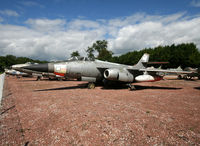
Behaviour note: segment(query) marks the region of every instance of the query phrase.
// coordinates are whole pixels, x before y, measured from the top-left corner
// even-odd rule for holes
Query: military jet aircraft
[[[190,80],[196,77],[198,77],[199,80],[200,78],[200,68],[195,68],[187,67],[183,70],[186,71],[190,71],[191,73],[183,75],[180,74],[178,77],[180,78],[178,79],[183,79],[181,78],[185,79]]]
[[[177,79],[182,79],[191,80],[195,78],[196,76],[199,80],[200,78],[200,68],[195,68],[187,67],[183,70],[180,66],[177,68],[170,68],[166,70],[175,71],[172,73],[167,73],[167,75],[177,75]],[[186,71],[188,72],[185,72]]]
[[[162,79],[162,77],[157,73],[162,72],[175,72],[173,71],[166,70],[160,69],[150,69],[146,68],[146,66],[149,60],[149,54],[145,53],[136,65],[133,66],[114,63],[98,60],[89,60],[86,58],[81,59],[83,60],[78,60],[70,61],[59,63],[51,64],[53,63],[35,65],[23,67],[21,68],[35,71],[46,72],[54,73],[54,74],[71,78],[75,78],[84,81],[89,81],[88,88],[91,89],[95,88],[95,83],[100,81],[107,85],[111,82],[119,83],[123,83],[128,85],[129,89],[131,89],[132,90],[136,88],[130,83],[136,82],[149,81],[158,81]]]
[[[5,69],[5,73],[8,75],[10,75],[20,77],[21,76],[26,77],[29,75],[26,73],[20,72],[13,69]]]

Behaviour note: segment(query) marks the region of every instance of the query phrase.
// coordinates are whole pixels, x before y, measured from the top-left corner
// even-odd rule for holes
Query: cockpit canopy
[[[75,56],[70,58],[66,61],[93,61],[95,59],[91,59],[86,57]]]
[[[39,63],[29,62],[24,63],[30,65],[38,64]]]

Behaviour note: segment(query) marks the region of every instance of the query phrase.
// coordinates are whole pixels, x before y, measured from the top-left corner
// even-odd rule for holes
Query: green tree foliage
[[[116,56],[112,57],[113,53],[112,52],[107,50],[107,44],[108,44],[106,40],[100,41],[99,40],[94,43],[93,43],[92,47],[88,47],[87,54],[88,52],[88,57],[93,58],[94,58],[94,53],[96,50],[98,54],[96,58],[100,59],[101,60],[105,60],[109,61],[123,64],[132,65],[136,64],[145,52],[146,53],[150,54],[150,60],[148,61],[156,62],[160,62],[158,61],[165,62],[169,62],[169,64],[166,64],[162,66],[165,68],[176,68],[180,65],[182,68],[189,67],[200,67],[200,53],[198,49],[194,43],[184,43],[177,45],[173,44],[169,46],[160,46],[153,48],[146,48],[139,51],[134,51],[123,54],[119,56]]]
[[[112,55],[113,53],[111,51],[107,50],[107,48],[108,42],[105,40],[100,40],[96,41],[95,43],[93,43],[92,47],[88,47],[87,51],[86,52],[88,53],[88,57],[93,59],[94,57],[95,59],[94,52],[97,51],[98,55],[97,54],[97,59],[104,60],[105,62],[105,60],[109,61],[112,60]]]
[[[93,60],[95,58],[94,53],[95,49],[94,51],[94,48],[90,47],[89,46],[87,50],[86,50],[88,58],[92,59]]]
[[[81,56],[80,55],[78,51],[73,52],[71,53],[71,57]]]
[[[110,50],[109,52],[106,48],[103,48],[99,53],[97,58],[101,60],[108,61],[110,61],[112,57],[112,53],[113,54]]]
[[[23,64],[27,62],[32,62],[43,63],[47,63],[47,61],[34,60],[26,57],[17,57],[12,55],[9,55],[5,56],[0,56],[0,72],[3,72],[5,68],[10,68],[10,66],[17,64]]]
[[[184,44],[183,42],[183,44],[167,46],[160,46],[153,48],[148,48],[138,51],[129,52],[120,56],[116,57],[111,60],[113,62],[117,62],[119,63],[132,65],[136,64],[143,54],[146,53],[150,54],[150,61],[154,62],[155,61],[165,61],[170,63],[165,65],[164,64],[165,68],[175,68],[179,66],[183,67],[181,68],[190,67],[200,67],[200,53],[195,44],[194,43],[190,43]]]
[[[0,56],[0,72],[3,72],[4,70],[5,67],[6,69],[6,62],[5,57]]]

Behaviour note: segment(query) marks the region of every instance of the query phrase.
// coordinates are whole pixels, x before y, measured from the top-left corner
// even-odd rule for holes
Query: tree
[[[88,57],[93,59],[94,57],[95,59],[94,52],[95,51],[99,52],[98,53],[97,58],[101,60],[108,60],[106,61],[112,60],[112,54],[113,54],[112,52],[107,50],[107,46],[108,42],[105,40],[100,40],[96,41],[95,43],[93,43],[92,47],[87,47],[89,48],[85,51],[88,53]]]
[[[0,56],[0,72],[3,72],[6,67],[6,63],[5,58],[6,57]]]
[[[112,62],[117,62],[117,63],[133,65],[136,64],[143,54],[146,53],[150,54],[150,61],[155,62],[160,61],[169,62],[169,64],[165,64],[161,66],[164,68],[176,68],[179,66],[183,67],[181,68],[190,67],[199,67],[200,65],[200,53],[198,49],[194,43],[184,43],[176,45],[174,44],[173,44],[169,46],[160,46],[153,48],[144,49],[139,51],[134,51],[126,53],[114,58],[114,60],[112,57]]]
[[[95,58],[94,53],[94,48],[90,47],[89,46],[87,50],[86,50],[88,58],[92,60]]]
[[[102,40],[97,40],[95,44],[94,42],[92,48],[94,48],[94,50],[96,50],[99,54],[103,49],[107,49],[107,44],[109,43],[105,40],[101,41]]]
[[[105,48],[103,48],[99,53],[97,58],[101,60],[102,60],[106,61],[104,60],[109,61],[112,59],[112,54],[114,54],[110,51],[109,51]]]
[[[77,51],[75,51],[71,53],[71,57],[81,56],[80,55],[78,51]]]
[[[0,72],[3,72],[5,68],[10,68],[12,65],[17,64],[23,64],[27,62],[31,62],[44,63],[49,63],[46,61],[35,60],[25,57],[17,57],[12,55],[9,55],[5,56],[0,56]]]

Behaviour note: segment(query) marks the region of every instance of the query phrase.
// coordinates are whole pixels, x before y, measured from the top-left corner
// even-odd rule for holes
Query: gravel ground
[[[130,91],[125,88],[117,88],[105,89],[100,86],[96,87],[93,91],[84,87],[87,82],[69,81],[37,81],[33,78],[19,78],[11,77],[6,77],[0,112],[0,145],[200,145],[200,80],[189,81],[181,80],[164,80],[157,82],[135,83],[137,91]]]

